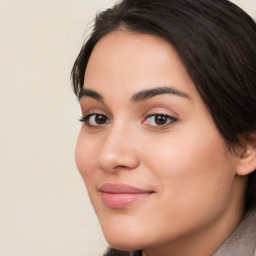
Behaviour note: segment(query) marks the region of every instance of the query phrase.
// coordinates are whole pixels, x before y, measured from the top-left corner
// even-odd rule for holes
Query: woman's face
[[[80,99],[83,121],[76,149],[76,162],[88,190],[89,195],[107,240],[113,247],[125,250],[162,247],[209,234],[210,239],[214,232],[220,236],[219,229],[225,227],[227,220],[231,224],[236,201],[236,159],[228,150],[214,123],[176,52],[166,41],[154,36],[119,31],[111,33],[100,40],[93,50],[85,73],[84,86]]]

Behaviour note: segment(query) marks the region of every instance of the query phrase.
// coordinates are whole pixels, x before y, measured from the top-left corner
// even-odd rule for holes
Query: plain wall
[[[71,90],[69,78],[71,68],[83,42],[86,24],[92,20],[97,10],[112,5],[115,0],[0,0],[0,177],[0,256],[96,256],[100,256],[107,246],[88,198],[85,187],[75,165],[74,156],[75,145],[80,126],[79,121],[79,106]],[[235,0],[236,3],[249,12],[252,16],[256,17],[256,5],[255,0]]]

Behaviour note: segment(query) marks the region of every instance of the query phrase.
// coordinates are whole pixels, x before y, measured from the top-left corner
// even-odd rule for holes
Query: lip
[[[151,190],[147,190],[128,185],[121,183],[106,183],[99,187],[99,191],[100,191],[102,196],[102,200],[105,206],[109,207],[107,208],[120,209],[125,208],[130,205],[134,203],[151,195],[154,192]]]

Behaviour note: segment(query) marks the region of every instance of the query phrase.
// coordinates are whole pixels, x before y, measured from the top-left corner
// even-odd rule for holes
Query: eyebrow
[[[155,88],[144,90],[134,94],[132,97],[132,102],[134,102],[143,101],[156,96],[165,94],[169,94],[185,98],[190,99],[189,95],[183,92],[182,92],[175,88],[171,87],[159,87]]]
[[[96,100],[103,102],[103,96],[102,96],[98,93],[92,90],[88,89],[82,88],[80,92],[79,91],[79,96],[78,98],[80,102],[81,98],[86,98],[86,97],[95,99]]]
[[[132,102],[136,103],[137,102],[146,100],[154,97],[160,95],[169,94],[185,98],[190,99],[189,95],[175,88],[171,87],[158,87],[154,88],[141,91],[136,93],[132,96],[131,101]],[[85,97],[92,98],[99,101],[103,102],[104,100],[103,96],[98,93],[95,91],[89,89],[83,88],[82,88],[79,94],[79,101],[83,98]]]

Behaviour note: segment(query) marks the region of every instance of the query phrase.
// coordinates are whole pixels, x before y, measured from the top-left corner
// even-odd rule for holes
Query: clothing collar
[[[256,256],[256,210],[254,210],[245,215],[245,216],[238,226],[233,232],[231,235],[221,246],[213,255],[214,256]]]

